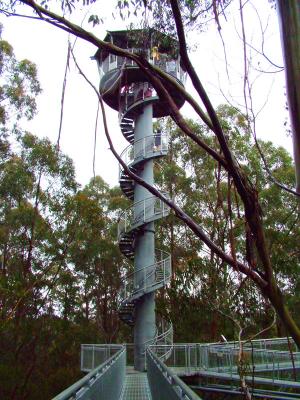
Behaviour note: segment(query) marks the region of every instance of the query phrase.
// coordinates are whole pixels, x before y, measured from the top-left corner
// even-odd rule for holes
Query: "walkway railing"
[[[200,398],[170,369],[152,352],[148,347],[146,357],[147,355],[147,370],[148,380],[151,392],[152,398],[156,400],[199,400]]]
[[[239,346],[238,342],[204,344],[200,343],[182,344],[172,344],[172,325],[166,326],[162,319],[162,326],[158,325],[159,330],[165,331],[163,335],[157,335],[154,341],[146,344],[147,374],[153,400],[195,400],[200,398],[183,381],[179,376],[200,374],[203,378],[200,383],[195,382],[192,386],[197,391],[212,390],[225,393],[238,387],[240,381],[238,360]],[[260,391],[267,393],[266,398],[283,399],[286,393],[292,392],[291,398],[300,398],[300,384],[299,380],[300,366],[300,352],[292,351],[296,349],[294,341],[284,338],[256,340],[243,343],[244,367],[246,382],[250,385],[261,385]],[[105,399],[119,400],[125,380],[126,358],[126,345],[109,345],[82,344],[81,369],[85,371],[92,369],[90,373],[53,399],[54,400],[101,400]],[[134,344],[128,345],[129,354]],[[213,378],[213,389],[210,383]],[[280,387],[280,391],[273,390]]]
[[[119,346],[119,350],[108,359],[89,373],[84,377],[52,399],[55,400],[80,400],[102,400],[106,399],[115,400],[119,400],[125,380],[126,366],[126,350],[125,346]],[[108,349],[108,353],[114,349]]]
[[[236,342],[228,343],[197,344],[174,344],[170,346],[150,346],[151,350],[158,358],[163,359],[163,355],[168,351],[170,356],[164,363],[176,373],[181,374],[190,374],[206,372],[206,375],[210,374],[224,374],[230,378],[238,375],[239,367],[239,344]],[[257,340],[243,344],[243,363],[250,375],[261,376],[273,382],[282,379],[283,375],[285,381],[295,379],[295,374],[299,376],[300,362],[300,352],[290,351],[288,346],[291,346],[295,349],[295,345],[293,341],[288,345],[287,339],[279,338],[271,341]],[[276,350],[276,348],[285,348],[285,350]],[[271,349],[274,345],[275,350]]]
[[[109,359],[118,352],[124,348],[124,346],[120,344],[121,345],[115,344],[81,344],[81,371],[86,372],[90,372],[95,368],[102,364]]]

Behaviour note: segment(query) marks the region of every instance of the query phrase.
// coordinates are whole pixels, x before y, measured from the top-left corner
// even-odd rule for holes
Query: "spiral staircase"
[[[139,323],[143,334],[135,340],[134,347],[142,361],[147,360],[147,375],[145,371],[145,363],[139,363],[134,371],[126,366],[127,345],[101,344],[82,345],[81,360],[81,370],[89,373],[57,396],[52,400],[95,399],[127,400],[160,399],[202,400],[180,377],[196,377],[196,384],[191,387],[205,393],[228,396],[243,394],[237,386],[240,379],[240,365],[236,361],[236,355],[240,350],[241,343],[232,342],[205,344],[197,343],[173,344],[173,330],[171,324],[155,318],[155,291],[167,285],[171,277],[171,259],[168,253],[154,247],[154,222],[169,215],[170,210],[165,204],[134,182],[122,166],[119,173],[119,182],[124,195],[133,201],[132,205],[119,216],[118,239],[121,252],[130,260],[134,260],[134,272],[129,272],[124,278],[119,296],[119,318],[135,330]],[[168,154],[168,138],[159,132],[153,133],[152,119],[170,115],[171,111],[165,101],[157,96],[146,75],[131,61],[99,49],[94,57],[98,62],[100,74],[100,92],[105,102],[119,113],[119,123],[123,134],[129,144],[121,156],[128,168],[153,186],[153,161]],[[296,371],[300,369],[300,353],[297,347],[293,350],[290,338],[256,340],[243,344],[243,351],[247,357],[253,375],[248,377],[250,383],[259,385],[259,391],[252,390],[256,397],[278,399],[299,399],[300,383],[295,381]],[[146,30],[108,32],[105,41],[109,41],[120,47],[136,53],[148,54],[148,61],[156,65],[177,80],[176,86],[169,81],[163,83],[179,109],[184,103],[178,85],[183,83],[185,74],[180,65],[180,59],[174,39],[150,28]],[[148,35],[148,47],[136,48],[138,32]],[[151,337],[140,346],[139,340],[144,337]],[[140,318],[144,311],[150,318]],[[144,125],[140,122],[144,113]],[[147,128],[143,136],[143,125]],[[207,378],[214,379],[212,384]],[[151,329],[147,329],[150,321]],[[152,249],[147,249],[148,243]],[[281,389],[275,391],[273,387]],[[167,360],[168,366],[163,362]]]
[[[156,249],[155,254],[155,263],[151,265],[130,273],[125,276],[120,294],[120,299],[118,312],[120,319],[128,325],[133,326],[135,321],[135,305],[144,295],[150,292],[154,292],[168,284],[171,278],[171,255],[161,250]],[[134,260],[134,244],[136,236],[141,234],[144,228],[149,222],[153,222],[169,215],[170,209],[159,199],[153,196],[149,197],[139,202],[135,203],[120,215],[118,229],[118,239],[121,252],[128,258]],[[168,140],[167,135],[155,134],[136,141],[133,140],[134,125],[133,120],[129,119],[124,111],[120,124],[123,135],[131,144],[124,150],[121,156],[130,170],[136,173],[142,168],[144,163],[150,159],[154,159],[165,156],[168,150]],[[160,319],[155,336],[147,345],[154,344],[172,344],[173,340],[173,331],[172,324]],[[119,176],[119,180],[120,186],[124,194],[130,199],[134,200],[134,181],[120,165]],[[137,281],[136,277],[138,274],[140,278]]]
[[[132,205],[119,216],[118,233],[118,241],[121,252],[134,263],[134,272],[130,272],[124,277],[121,290],[118,295],[119,301],[118,313],[121,320],[134,328],[135,368],[140,371],[145,369],[145,351],[147,346],[153,344],[171,345],[173,341],[173,325],[155,316],[155,292],[169,284],[171,277],[171,259],[169,254],[159,249],[155,249],[155,222],[169,215],[170,210],[168,206],[134,181],[126,170],[120,166],[119,173],[119,183],[124,195],[132,201]],[[130,171],[139,176],[150,185],[155,185],[153,175],[153,162],[168,154],[168,137],[160,132],[154,132],[152,119],[171,115],[170,106],[166,100],[158,96],[147,75],[132,60],[111,54],[105,49],[99,49],[95,56],[100,71],[100,91],[104,102],[119,113],[119,125],[124,138],[130,143],[120,156]],[[150,62],[166,72],[173,78],[173,82],[164,81],[165,87],[179,109],[184,103],[184,99],[178,87],[185,80],[185,73],[182,69],[175,40],[162,33],[151,29],[147,31],[139,30],[131,32],[123,31],[109,32],[104,40],[135,53],[142,53]],[[161,357],[165,359],[169,355],[167,350]],[[135,361],[140,356],[140,362]]]

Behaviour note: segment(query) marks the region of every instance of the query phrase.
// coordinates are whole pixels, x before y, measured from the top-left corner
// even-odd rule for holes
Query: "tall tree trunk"
[[[277,0],[277,7],[281,36],[282,46],[285,64],[287,93],[293,136],[294,155],[296,174],[296,189],[299,194],[300,192],[300,4],[299,0]]]

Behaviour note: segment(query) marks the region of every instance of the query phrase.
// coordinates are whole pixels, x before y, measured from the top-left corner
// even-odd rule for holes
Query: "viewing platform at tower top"
[[[109,31],[105,37],[104,41],[112,44],[132,54],[137,55],[174,79],[173,85],[170,81],[165,81],[164,83],[179,108],[183,105],[184,100],[178,89],[177,85],[183,86],[186,79],[186,72],[181,63],[178,44],[177,40],[170,36],[151,28],[128,31]],[[137,64],[133,59],[114,54],[108,49],[98,49],[94,57],[98,64],[100,79],[100,91],[105,102],[116,111],[120,111],[120,98],[126,99],[132,102],[134,91],[133,85],[148,82],[150,85],[146,87],[145,93],[152,91],[152,97],[157,100],[153,103],[154,117],[160,117],[168,115],[168,108],[164,102],[156,95],[155,90],[152,86],[149,78]],[[161,75],[160,79],[164,79]]]

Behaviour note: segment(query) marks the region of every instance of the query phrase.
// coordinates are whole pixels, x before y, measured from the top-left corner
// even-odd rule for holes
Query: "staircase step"
[[[123,302],[118,310],[118,312],[119,318],[124,322],[129,325],[132,326],[134,325],[134,310],[135,306],[133,302]]]
[[[123,119],[120,124],[122,126],[126,125],[129,126],[133,127],[133,120],[129,119],[127,120]]]
[[[132,302],[127,302],[122,304],[120,309],[132,309],[130,310],[134,309],[135,306],[134,305]]]

